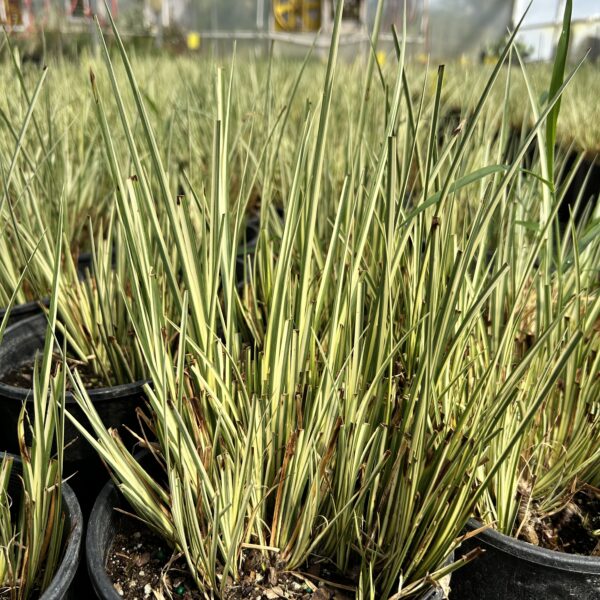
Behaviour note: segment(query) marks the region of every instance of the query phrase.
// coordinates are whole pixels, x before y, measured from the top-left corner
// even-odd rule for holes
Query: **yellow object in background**
[[[297,9],[298,9],[296,0],[273,0],[273,11],[276,29],[280,31],[297,31]]]
[[[272,6],[276,31],[296,32],[303,31],[317,31],[321,25],[321,0],[273,0]]]
[[[153,12],[157,14],[161,12],[162,10],[163,0],[149,0],[150,7]]]
[[[321,0],[302,0],[302,23],[303,31],[318,31],[321,26]]]
[[[378,51],[376,54],[376,59],[379,66],[382,67],[385,65],[387,56],[385,52],[383,51]]]
[[[189,50],[199,50],[201,42],[200,34],[196,32],[189,32],[187,35],[187,46]]]

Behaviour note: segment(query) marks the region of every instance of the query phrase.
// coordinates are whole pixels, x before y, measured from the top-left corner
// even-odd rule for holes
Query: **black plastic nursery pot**
[[[83,519],[81,509],[75,494],[68,484],[62,483],[62,500],[63,514],[65,518],[63,548],[62,558],[56,572],[47,589],[39,596],[39,600],[75,600],[82,598],[74,586],[74,579],[79,565],[83,534]],[[21,471],[21,459],[16,456],[11,456],[14,460],[9,482],[8,492],[15,508],[19,506],[20,495],[22,490],[20,477]],[[0,453],[0,460],[4,455]]]
[[[248,269],[248,257],[250,257],[250,266],[252,264],[260,230],[260,219],[258,215],[253,215],[248,220],[246,224],[245,235],[245,239],[239,249],[240,253],[236,259],[236,283],[239,289],[246,283],[244,275],[246,267]],[[245,249],[245,253],[241,252]]]
[[[116,591],[106,569],[106,565],[113,542],[119,528],[119,522],[122,518],[121,513],[114,509],[120,508],[124,509],[125,505],[114,483],[110,481],[102,489],[95,502],[88,522],[85,545],[87,570],[94,591],[100,600],[121,600],[121,596]],[[447,597],[441,587],[433,587],[416,600],[443,600]]]
[[[29,412],[33,415],[33,399],[31,390],[2,383],[2,379],[7,373],[24,365],[32,363],[36,355],[43,350],[47,321],[43,314],[20,322],[8,328],[0,345],[0,438],[3,447],[10,451],[18,451],[16,425],[24,401]],[[144,380],[131,383],[109,387],[89,389],[88,394],[104,424],[110,427],[117,427],[124,424],[131,426],[135,423],[135,408],[143,403],[145,396],[143,390]],[[65,426],[65,460],[69,462],[83,460],[96,454],[81,438],[76,428],[66,419]],[[66,393],[66,409],[84,424],[88,422],[71,393]]]
[[[17,422],[24,402],[29,414],[33,414],[33,399],[32,390],[3,383],[3,378],[9,372],[33,361],[36,355],[43,350],[47,320],[45,315],[38,315],[15,324],[6,329],[3,340],[0,344],[0,444],[2,449],[18,453]],[[69,419],[65,419],[65,474],[70,475],[77,470],[76,476],[71,481],[84,507],[92,504],[105,478],[106,471],[102,468],[101,463],[93,449],[81,435]],[[134,427],[136,423],[136,408],[145,403],[144,380],[111,387],[89,389],[88,394],[104,424],[109,427],[118,427],[122,425]],[[88,426],[88,422],[72,394],[67,391],[66,398],[66,409],[82,423]]]
[[[110,482],[103,487],[94,504],[87,526],[85,546],[87,570],[94,591],[99,599],[107,599],[118,600],[122,597],[116,591],[106,571],[106,564],[113,541],[118,531],[119,515],[114,508],[121,506],[119,494],[114,484]]]
[[[38,315],[43,314],[43,306],[48,306],[48,299],[43,299],[39,301],[33,301],[13,306],[10,312],[8,320],[8,326],[14,325],[16,323],[21,321]],[[2,321],[7,311],[7,308],[0,308],[0,324]]]
[[[465,541],[456,552],[461,555],[479,546],[486,552],[455,572],[452,578],[452,600],[600,600],[600,558],[570,554],[545,549],[500,533],[490,528]],[[470,519],[467,529],[472,531],[481,526],[479,522]]]

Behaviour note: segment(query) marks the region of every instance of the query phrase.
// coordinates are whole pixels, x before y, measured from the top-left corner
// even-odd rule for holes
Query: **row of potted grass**
[[[3,214],[3,226],[14,228],[13,219],[28,222],[24,233],[14,233],[0,240],[0,303],[5,306],[31,250],[46,232],[38,252],[50,254],[61,195],[69,206],[65,237],[75,254],[90,250],[88,224],[97,233],[110,220],[111,177],[104,165],[100,126],[94,116],[93,101],[81,67],[62,63],[53,66],[36,95],[36,72],[13,56],[8,41],[2,40],[4,62],[15,62],[14,68],[2,69],[0,85],[16,90],[0,99],[0,119],[4,127],[2,140],[10,186],[15,198],[13,214]],[[294,144],[301,128],[302,114],[300,96],[316,97],[322,67],[311,62],[308,78],[305,69],[294,78],[298,65],[286,62],[265,65],[246,61],[234,74],[230,168],[230,196],[238,195],[254,207],[262,195],[275,194],[277,203],[288,193]],[[196,65],[182,59],[172,64],[156,59],[147,62],[134,60],[137,75],[144,81],[142,92],[150,120],[159,139],[163,160],[172,191],[184,192],[188,179],[195,190],[201,189],[210,170],[211,138],[211,114],[204,108],[217,102],[209,77],[197,75]],[[479,120],[477,136],[508,136],[507,126],[514,125],[509,112],[505,123],[502,119],[504,111],[512,111],[515,97],[522,99],[528,87],[514,68],[512,77],[507,73],[506,86],[496,85],[485,112]],[[333,136],[343,138],[347,121],[360,116],[360,67],[344,65],[332,98]],[[364,142],[375,147],[385,109],[384,86],[371,85],[365,111]],[[322,183],[330,196],[335,198],[344,179],[345,154],[332,152],[327,158],[327,176]],[[457,84],[463,76],[450,75],[448,107],[455,107],[462,97],[466,112],[477,103],[482,73],[475,84],[468,80],[468,99]],[[36,310],[40,289],[48,291],[47,277],[31,266],[27,283],[19,292],[19,304],[26,299],[34,302],[28,309]],[[240,190],[240,173],[251,167],[241,150],[251,146],[268,152],[263,168],[248,180],[251,190]],[[422,119],[429,119],[435,103],[428,101],[435,83],[423,87]],[[588,67],[583,86],[580,74],[569,92],[579,98],[591,77]],[[275,143],[263,146],[269,131],[277,119],[286,119],[286,126],[277,128]],[[126,162],[123,133],[115,132],[115,147],[119,161]],[[486,142],[468,152],[476,163],[485,164],[485,158],[477,154],[489,151]],[[21,131],[21,118],[25,116],[31,99],[37,106]],[[118,116],[113,106],[107,108],[107,120],[112,123]],[[412,91],[422,88],[422,73],[418,72]],[[528,102],[519,102],[522,109],[536,117]],[[537,98],[541,73],[536,73],[536,86],[531,91]],[[38,197],[47,198],[44,211],[40,211]],[[107,92],[105,77],[99,81],[100,91]],[[124,103],[129,110],[133,101],[124,94]],[[21,236],[30,237],[29,246],[23,247]],[[443,105],[437,122],[445,122]],[[449,129],[460,129],[460,117]],[[504,95],[511,100],[510,106],[502,102]],[[201,65],[210,71],[213,65]]]
[[[443,593],[435,583],[469,560],[471,564],[455,573],[453,586],[477,597],[518,597],[533,585],[560,598],[564,590],[557,577],[524,577],[513,590],[507,577],[490,585],[489,551],[500,533],[462,532],[472,514],[510,535],[558,510],[585,487],[597,486],[598,440],[598,265],[597,204],[563,232],[556,218],[561,190],[554,190],[548,129],[563,87],[561,75],[545,105],[530,99],[538,121],[509,164],[502,163],[504,139],[484,140],[480,121],[489,92],[502,70],[499,63],[464,129],[438,148],[437,135],[444,72],[440,70],[432,108],[414,99],[405,74],[403,45],[398,41],[398,66],[390,82],[380,73],[381,91],[387,106],[377,146],[366,145],[369,105],[375,60],[369,61],[355,125],[346,132],[342,185],[326,184],[328,168],[340,160],[340,142],[331,133],[337,39],[335,33],[322,94],[315,110],[307,105],[291,163],[274,175],[289,112],[273,122],[262,146],[240,144],[243,167],[232,188],[233,80],[217,70],[211,181],[208,193],[187,179],[183,194],[174,193],[146,106],[124,48],[121,54],[138,124],[134,130],[120,79],[107,51],[104,55],[120,122],[110,119],[94,75],[93,98],[116,198],[109,225],[94,237],[93,266],[81,282],[68,255],[49,306],[62,316],[56,332],[71,354],[66,370],[71,389],[67,421],[109,467],[116,486],[131,509],[183,559],[192,580],[204,596],[233,597],[247,558],[255,550],[278,572],[304,573],[307,563],[324,561],[345,576],[344,584],[359,598],[390,598]],[[106,565],[114,492],[106,490],[92,518],[87,547],[96,591],[107,598],[117,594],[101,567]],[[125,412],[109,416],[75,367],[86,363],[126,384],[143,375],[146,401],[115,402]],[[238,279],[238,253],[243,221],[258,180],[262,180],[258,240]],[[592,557],[564,586],[579,585],[582,599],[598,594],[598,561]],[[140,464],[114,427],[128,422],[151,458]],[[39,241],[22,225],[20,239],[35,265]],[[532,140],[539,141],[539,163],[524,171],[521,162]],[[48,363],[51,352],[41,318],[35,326]],[[56,243],[44,267],[45,274],[54,274]],[[22,324],[6,332],[6,339],[21,339]],[[478,578],[460,575],[480,566]],[[488,563],[477,548],[486,543]],[[142,429],[133,427],[136,407]]]

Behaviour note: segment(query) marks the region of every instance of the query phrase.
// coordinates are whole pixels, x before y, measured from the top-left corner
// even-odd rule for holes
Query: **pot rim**
[[[140,380],[126,384],[121,384],[114,386],[94,388],[86,388],[86,392],[93,403],[109,400],[113,400],[132,395],[132,393],[142,389],[146,385],[150,385],[152,380]],[[32,393],[32,389],[13,386],[0,382],[0,396],[21,402],[28,401]],[[77,404],[77,401],[71,392],[67,391],[65,395],[65,401],[67,405]]]
[[[86,391],[91,401],[95,403],[127,397],[141,391],[144,386],[153,383],[148,379],[141,379],[133,382],[111,386],[92,388],[86,388]],[[13,386],[0,381],[0,397],[22,402],[28,401],[32,393],[32,389],[28,388]],[[5,339],[9,333],[34,321],[43,318],[43,315],[34,315],[10,325],[5,332]],[[65,395],[65,403],[68,405],[76,405],[77,401],[72,392],[67,391]]]
[[[64,552],[58,567],[46,590],[40,595],[39,600],[62,600],[74,579],[78,568],[83,535],[83,518],[81,508],[74,492],[68,484],[63,481],[62,490],[63,512],[68,518],[70,530],[65,533]],[[0,452],[0,457],[9,456],[17,463],[22,463],[21,456],[6,452]]]
[[[85,543],[86,566],[92,586],[98,598],[102,598],[106,600],[121,600],[114,587],[106,571],[107,548],[100,548],[98,542],[101,537],[101,532],[111,524],[107,522],[113,515],[109,514],[109,519],[104,519],[107,515],[103,513],[108,505],[111,512],[114,512],[115,505],[118,498],[118,491],[113,481],[109,480],[101,489],[95,501],[88,520]]]
[[[41,595],[40,600],[49,600],[62,599],[65,595],[75,577],[80,561],[80,553],[83,535],[83,518],[80,506],[76,496],[72,489],[68,484],[63,482],[62,487],[62,491],[63,503],[66,508],[69,517],[70,531],[67,536],[66,543],[67,545],[59,567],[46,591]]]
[[[10,312],[11,316],[18,316],[30,312],[37,311],[41,311],[43,306],[47,307],[49,304],[49,298],[43,298],[36,300],[31,300],[24,303],[16,304],[12,307]],[[7,307],[0,307],[0,320],[4,316],[7,310]],[[36,314],[32,314],[32,316],[40,316]]]
[[[600,557],[596,557],[566,553],[537,546],[528,542],[501,533],[490,527],[473,538],[473,542],[480,540],[500,551],[525,561],[561,570],[596,575],[600,574]],[[467,529],[474,530],[482,527],[483,523],[471,517],[467,524]]]

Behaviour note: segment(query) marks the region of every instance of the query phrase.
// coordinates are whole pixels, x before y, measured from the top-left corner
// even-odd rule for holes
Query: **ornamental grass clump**
[[[3,94],[0,100],[0,170],[2,181],[0,193],[0,308],[4,308],[30,256],[21,237],[20,228],[24,226],[48,265],[53,265],[52,254],[55,245],[61,202],[66,204],[63,233],[72,252],[78,255],[84,242],[88,219],[96,220],[107,209],[107,176],[102,177],[102,148],[96,141],[99,132],[96,124],[86,116],[91,100],[79,98],[75,87],[62,85],[61,77],[67,69],[50,70],[45,65],[40,71],[23,64],[8,35],[4,31],[0,53],[0,58],[4,59],[0,86],[14,93]],[[30,264],[26,278],[17,298],[17,303],[40,300],[49,295],[52,281],[39,272],[35,262]]]
[[[6,176],[0,200],[0,309],[6,309],[27,301],[36,301],[47,310],[48,294],[52,286],[57,246],[62,250],[61,275],[57,298],[58,311],[57,332],[68,342],[69,356],[76,364],[84,363],[108,385],[133,381],[144,377],[143,366],[137,361],[134,340],[129,334],[127,314],[116,281],[128,279],[121,261],[113,261],[118,238],[113,234],[111,213],[93,223],[89,204],[78,205],[80,199],[71,197],[68,188],[80,186],[68,175],[75,166],[69,151],[60,147],[60,140],[71,132],[71,128],[66,126],[58,141],[52,146],[54,121],[49,114],[42,127],[35,115],[35,108],[41,96],[48,69],[43,69],[33,93],[29,96],[20,66],[15,60],[14,68],[24,96],[26,111],[15,142],[9,139],[2,145],[0,158],[6,158]],[[78,225],[87,221],[89,228],[90,263],[85,269],[78,263],[83,235]],[[89,184],[94,174],[87,163],[96,164],[91,157],[81,167],[90,177],[79,191],[84,197],[90,191]],[[76,219],[77,227],[70,219],[68,227],[58,225],[61,202],[65,213]],[[62,180],[62,190],[56,191],[58,177]],[[4,113],[5,124],[13,126]],[[49,165],[53,167],[52,178],[48,172]],[[58,209],[52,205],[58,196]],[[60,163],[65,173],[56,168]],[[36,134],[31,140],[32,128]],[[98,164],[104,164],[101,155]]]
[[[489,342],[496,344],[495,333],[506,327],[514,331],[506,353],[514,362],[505,364],[506,376],[519,367],[519,362],[529,346],[539,346],[541,360],[537,368],[529,372],[517,397],[518,401],[503,417],[502,432],[491,444],[492,457],[506,452],[506,444],[516,430],[522,430],[522,436],[508,453],[508,460],[501,466],[478,507],[480,519],[493,524],[502,532],[548,548],[594,555],[598,553],[595,500],[600,486],[600,281],[600,201],[598,196],[587,198],[580,192],[566,228],[561,227],[557,215],[570,178],[557,188],[555,182],[560,165],[554,166],[554,147],[558,114],[557,104],[544,131],[538,133],[537,141],[542,177],[538,184],[542,198],[538,223],[526,219],[518,207],[509,222],[508,233],[521,225],[529,231],[534,243],[528,249],[523,243],[521,260],[516,261],[512,283],[494,300],[497,328]],[[552,348],[577,331],[581,338],[564,364],[555,386],[550,389],[536,417],[527,425],[522,422],[523,397],[542,377],[541,367],[553,363]],[[560,85],[565,71],[560,51],[550,87],[550,96]],[[564,57],[568,43],[570,6],[568,2],[560,45]],[[525,73],[525,79],[533,114],[542,111]],[[500,316],[508,297],[517,311],[507,317]],[[507,254],[505,241],[499,248],[499,254]],[[573,540],[569,531],[579,529]]]
[[[59,202],[65,203],[65,226],[62,239],[64,261],[59,298],[58,331],[67,339],[70,364],[84,363],[106,386],[146,378],[117,282],[130,280],[125,254],[106,181],[111,171],[105,168],[105,149],[98,142],[102,135],[100,123],[89,108],[95,104],[87,89],[76,84],[83,80],[78,66],[59,62],[39,71],[22,63],[6,36],[2,48],[8,67],[1,75],[8,85],[15,85],[20,93],[0,99],[0,126],[5,133],[0,144],[0,168],[5,174],[0,201],[0,310],[5,308],[16,290],[14,304],[29,302],[45,304],[50,289]],[[211,121],[203,111],[204,102],[216,102],[223,91],[192,72],[190,63],[182,59],[174,72],[168,61],[160,61],[156,73],[148,61],[135,62],[146,81],[142,93],[161,150],[165,179],[148,178],[148,189],[155,195],[166,182],[172,196],[180,196],[192,187],[200,189],[199,179],[208,169],[212,155]],[[276,153],[272,142],[267,149],[265,132],[249,118],[258,107],[250,90],[263,75],[262,66],[249,61],[250,69],[244,69],[239,91],[228,103],[235,143],[230,146],[229,167],[233,212],[239,216],[231,245],[243,246],[245,222],[255,217],[259,195],[279,196],[272,186],[284,186],[287,173],[282,166],[291,153],[284,126],[277,131]],[[115,132],[121,116],[114,108],[104,115],[113,133],[113,155],[122,170],[128,162],[126,134]],[[300,78],[288,82],[286,66],[275,70],[270,63],[268,77],[273,87],[280,86],[294,98]],[[288,109],[277,116],[272,92],[259,101],[266,122],[280,120],[285,112],[287,123],[293,124],[295,117]],[[200,211],[191,216],[190,233],[196,238],[202,233],[196,220]],[[156,216],[158,223],[170,218],[159,205]],[[246,152],[248,145],[262,149],[263,157]],[[189,177],[184,164],[200,165]],[[149,73],[170,85],[155,85]],[[125,75],[121,70],[113,75],[122,84]],[[129,111],[135,104],[131,98],[123,99]],[[237,260],[236,272],[243,271],[243,260]],[[62,79],[74,83],[68,86],[57,85]],[[87,267],[79,260],[88,252]],[[276,210],[270,218],[278,222]],[[182,276],[180,268],[173,275]]]
[[[244,576],[244,561],[250,552],[260,552],[277,569],[310,577],[310,562],[323,561],[345,577],[344,584],[357,598],[396,598],[417,596],[478,552],[452,562],[464,525],[496,479],[552,395],[587,334],[578,321],[564,328],[563,321],[588,292],[576,285],[533,343],[515,350],[513,341],[524,311],[523,291],[539,255],[543,255],[556,208],[554,204],[536,232],[526,226],[539,215],[544,177],[521,166],[528,148],[545,124],[569,79],[555,89],[510,163],[503,163],[503,136],[482,151],[477,133],[487,100],[510,52],[509,43],[463,128],[439,148],[437,135],[445,69],[440,68],[431,105],[423,93],[415,102],[405,66],[403,42],[398,41],[395,73],[374,79],[375,57],[369,57],[360,103],[341,139],[330,134],[342,2],[338,2],[336,22],[322,92],[315,103],[306,102],[280,218],[269,193],[261,198],[259,239],[242,286],[235,283],[235,260],[246,203],[241,195],[232,212],[229,201],[232,81],[218,69],[210,185],[197,190],[191,184],[183,197],[174,196],[130,61],[114,28],[140,125],[135,133],[106,46],[104,54],[132,165],[127,178],[116,156],[113,130],[93,75],[93,91],[114,185],[118,218],[132,276],[123,297],[152,386],[147,388],[148,403],[138,435],[154,467],[140,466],[114,432],[103,427],[76,374],[72,384],[96,436],[77,426],[103,459],[132,511],[181,556],[204,597],[228,598]],[[248,147],[241,188],[248,194],[257,172],[268,182],[273,146],[287,122],[285,115],[273,125],[262,148]],[[376,126],[378,144],[367,144],[372,86],[377,85],[387,106]],[[330,158],[341,145],[346,151],[341,186],[326,186]],[[377,43],[380,4],[373,41]]]
[[[134,340],[129,333],[127,316],[116,281],[128,279],[119,260],[113,266],[114,247],[119,241],[113,236],[111,211],[105,207],[108,196],[102,189],[102,177],[96,170],[104,164],[103,147],[95,142],[99,134],[99,126],[89,127],[84,106],[78,105],[82,112],[73,117],[71,107],[55,86],[47,87],[47,67],[43,68],[33,91],[28,90],[32,72],[24,69],[6,37],[13,78],[19,94],[5,98],[7,105],[0,107],[1,124],[11,135],[2,136],[0,147],[0,168],[4,174],[0,200],[0,310],[32,300],[47,308],[48,295],[52,287],[56,248],[60,246],[63,258],[57,300],[59,317],[56,330],[67,343],[72,364],[86,364],[107,386],[143,378],[145,372],[136,357]],[[78,260],[86,248],[90,250],[90,264],[84,269]],[[64,215],[59,234],[59,218],[62,206]],[[44,101],[46,110],[40,118],[39,110]],[[89,239],[86,243],[86,226]]]
[[[21,463],[18,475],[11,473],[17,470],[12,456],[4,454],[0,462],[0,597],[9,600],[24,600],[40,596],[49,585],[55,575],[64,551],[65,519],[62,502],[62,470],[64,446],[64,403],[66,379],[63,370],[53,370],[52,350],[56,319],[56,295],[59,279],[60,252],[58,247],[53,277],[53,292],[50,307],[44,352],[34,371],[33,391],[34,411],[29,415],[23,407],[18,424]],[[18,476],[19,484],[11,488],[10,482]]]
[[[592,502],[579,502],[589,493],[590,501],[596,496],[600,481],[600,404],[600,345],[599,341],[600,297],[598,270],[600,246],[597,233],[588,237],[599,226],[597,220],[583,222],[576,228],[573,222],[565,234],[556,256],[556,267],[547,280],[544,276],[543,264],[521,280],[523,299],[520,312],[527,324],[524,334],[513,325],[514,335],[512,345],[515,356],[522,356],[522,345],[541,345],[540,356],[546,356],[546,365],[554,361],[548,348],[578,330],[584,334],[563,367],[559,378],[548,394],[538,412],[509,454],[509,459],[502,465],[478,507],[478,516],[486,523],[493,523],[502,532],[548,548],[576,552],[593,554],[598,543],[591,541],[586,551],[576,543],[584,540],[569,539],[568,529],[582,521],[588,536],[592,539],[594,526],[584,524],[595,516]],[[540,365],[526,376],[515,407],[505,414],[502,422],[503,432],[491,445],[492,456],[504,452],[506,443],[514,431],[522,425],[520,409],[527,388],[537,385],[542,376]],[[514,364],[506,367],[511,370],[519,367]]]

